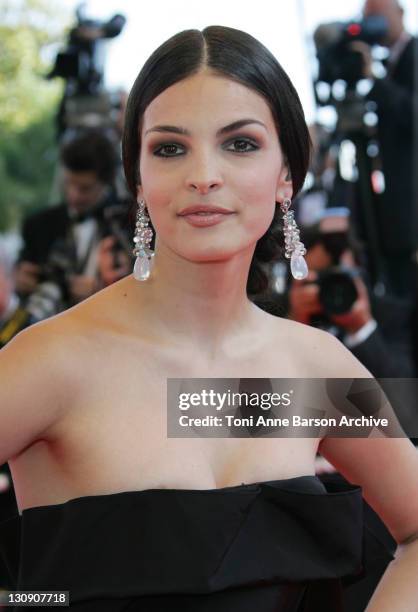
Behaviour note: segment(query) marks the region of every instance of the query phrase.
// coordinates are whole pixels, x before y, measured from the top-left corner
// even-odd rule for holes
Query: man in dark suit
[[[304,281],[292,281],[289,289],[288,302],[288,317],[294,320],[315,326],[328,331],[339,338],[375,377],[400,378],[417,376],[417,369],[413,357],[408,320],[412,315],[411,310],[405,302],[392,296],[384,296],[378,299],[374,298],[361,276],[353,278],[357,292],[357,298],[348,312],[337,315],[326,315],[319,298],[319,288],[316,282],[319,270],[327,269],[330,264],[330,258],[322,244],[318,242],[309,249],[306,258],[310,272]],[[350,251],[346,251],[342,262],[349,268],[356,268]]]
[[[25,220],[22,228],[23,245],[16,268],[16,290],[23,299],[36,291],[42,281],[52,281],[61,285],[65,284],[63,300],[65,307],[83,300],[101,288],[101,282],[98,270],[98,250],[100,241],[111,233],[106,217],[106,209],[116,201],[113,185],[117,168],[117,155],[113,144],[101,132],[91,130],[82,133],[63,145],[61,151],[64,202],[36,213]]]
[[[416,293],[417,273],[416,250],[418,246],[418,85],[418,39],[412,36],[405,29],[403,21],[404,11],[397,0],[366,0],[363,10],[364,17],[375,15],[383,16],[388,23],[387,34],[383,43],[389,48],[389,55],[386,63],[387,75],[383,78],[375,78],[369,47],[364,43],[352,43],[363,56],[363,76],[372,79],[373,85],[367,97],[376,103],[378,119],[378,137],[385,181],[385,191],[379,196],[377,220],[384,266],[387,272],[390,292],[400,297],[404,297],[412,301]]]

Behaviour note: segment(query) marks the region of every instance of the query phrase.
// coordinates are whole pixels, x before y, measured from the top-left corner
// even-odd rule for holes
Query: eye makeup
[[[240,155],[255,152],[262,146],[253,137],[243,136],[239,136],[228,140],[223,146],[224,150]],[[172,149],[181,149],[185,150],[185,145],[173,141],[165,142],[154,144],[150,147],[151,152],[154,156],[166,158],[179,157],[185,153],[177,153]],[[241,148],[227,148],[232,145],[234,147],[238,143],[240,143]],[[169,152],[171,148],[171,153]]]

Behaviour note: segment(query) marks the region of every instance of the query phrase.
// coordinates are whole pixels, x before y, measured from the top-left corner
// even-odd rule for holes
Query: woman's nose
[[[204,194],[208,193],[218,186],[219,186],[219,182],[217,181],[195,181],[190,183],[190,186],[194,189],[198,191],[199,193]]]
[[[219,169],[214,162],[206,157],[204,159],[200,158],[193,163],[189,169],[186,181],[187,188],[191,190],[196,190],[203,194],[207,193],[216,189],[223,185],[223,181]]]

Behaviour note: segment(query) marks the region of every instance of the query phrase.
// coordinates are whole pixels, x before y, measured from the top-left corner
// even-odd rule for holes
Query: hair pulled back
[[[191,29],[177,33],[157,48],[148,59],[137,77],[128,98],[122,145],[123,164],[129,190],[136,200],[137,185],[141,183],[139,163],[141,142],[140,135],[144,112],[149,104],[167,88],[207,67],[215,74],[235,80],[262,95],[270,107],[275,123],[281,147],[291,174],[294,197],[302,187],[309,164],[310,150],[310,138],[299,97],[287,74],[269,50],[255,38],[240,30],[222,26],[209,26],[202,31]],[[268,280],[262,265],[271,261],[281,253],[281,232],[280,209],[276,206],[275,214],[268,230],[257,242],[250,268],[247,286],[247,294],[259,294],[266,289]]]

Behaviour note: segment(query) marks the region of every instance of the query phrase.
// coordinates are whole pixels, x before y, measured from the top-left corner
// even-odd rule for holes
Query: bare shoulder
[[[64,312],[26,328],[15,336],[0,352],[0,421],[2,425],[0,436],[0,464],[18,455],[36,441],[47,439],[49,430],[76,404],[78,396],[86,386],[91,368],[87,367],[91,361],[90,357],[94,354],[103,354],[103,330],[109,329],[108,320],[104,324],[100,313],[109,318],[111,309],[105,310],[109,301],[105,289],[101,293],[106,295],[97,295]]]
[[[342,342],[331,333],[300,322],[284,318],[272,317],[273,326],[288,349],[293,349],[301,359],[301,366],[304,371],[308,370],[311,376],[335,378],[351,377],[364,378],[373,377],[369,371],[352,353]]]
[[[35,324],[16,335],[0,352],[0,420],[2,424],[0,436],[0,464],[19,454],[34,442],[43,438],[43,434],[60,416],[68,404],[69,389],[73,387],[74,375],[68,357],[68,348],[71,343],[71,334],[66,323],[67,317]]]
[[[312,355],[319,360],[323,369],[323,376],[330,378],[374,378],[371,373],[338,338],[331,333],[320,329],[314,329],[307,350],[311,345]]]
[[[34,324],[20,332],[6,347],[6,351],[14,352],[18,346],[25,349],[25,354],[36,350],[40,358],[47,358],[58,365],[61,357],[66,360],[66,367],[70,366],[69,355],[75,350],[81,351],[86,347],[93,336],[99,320],[100,304],[103,300],[98,294],[91,298],[91,303],[83,302],[47,319]]]
[[[71,349],[93,347],[94,343],[108,330],[110,331],[118,322],[118,316],[121,312],[122,297],[125,290],[124,279],[97,292],[85,300],[61,313],[32,327],[38,327],[39,332],[58,337],[62,346],[66,342],[71,342]]]
[[[16,367],[21,375],[26,375],[28,371],[36,370],[39,374],[41,368],[47,368],[51,373],[53,369],[58,370],[62,360],[68,355],[68,345],[75,337],[74,331],[75,327],[73,316],[63,313],[34,324],[18,333],[0,352],[0,357],[4,366]]]

